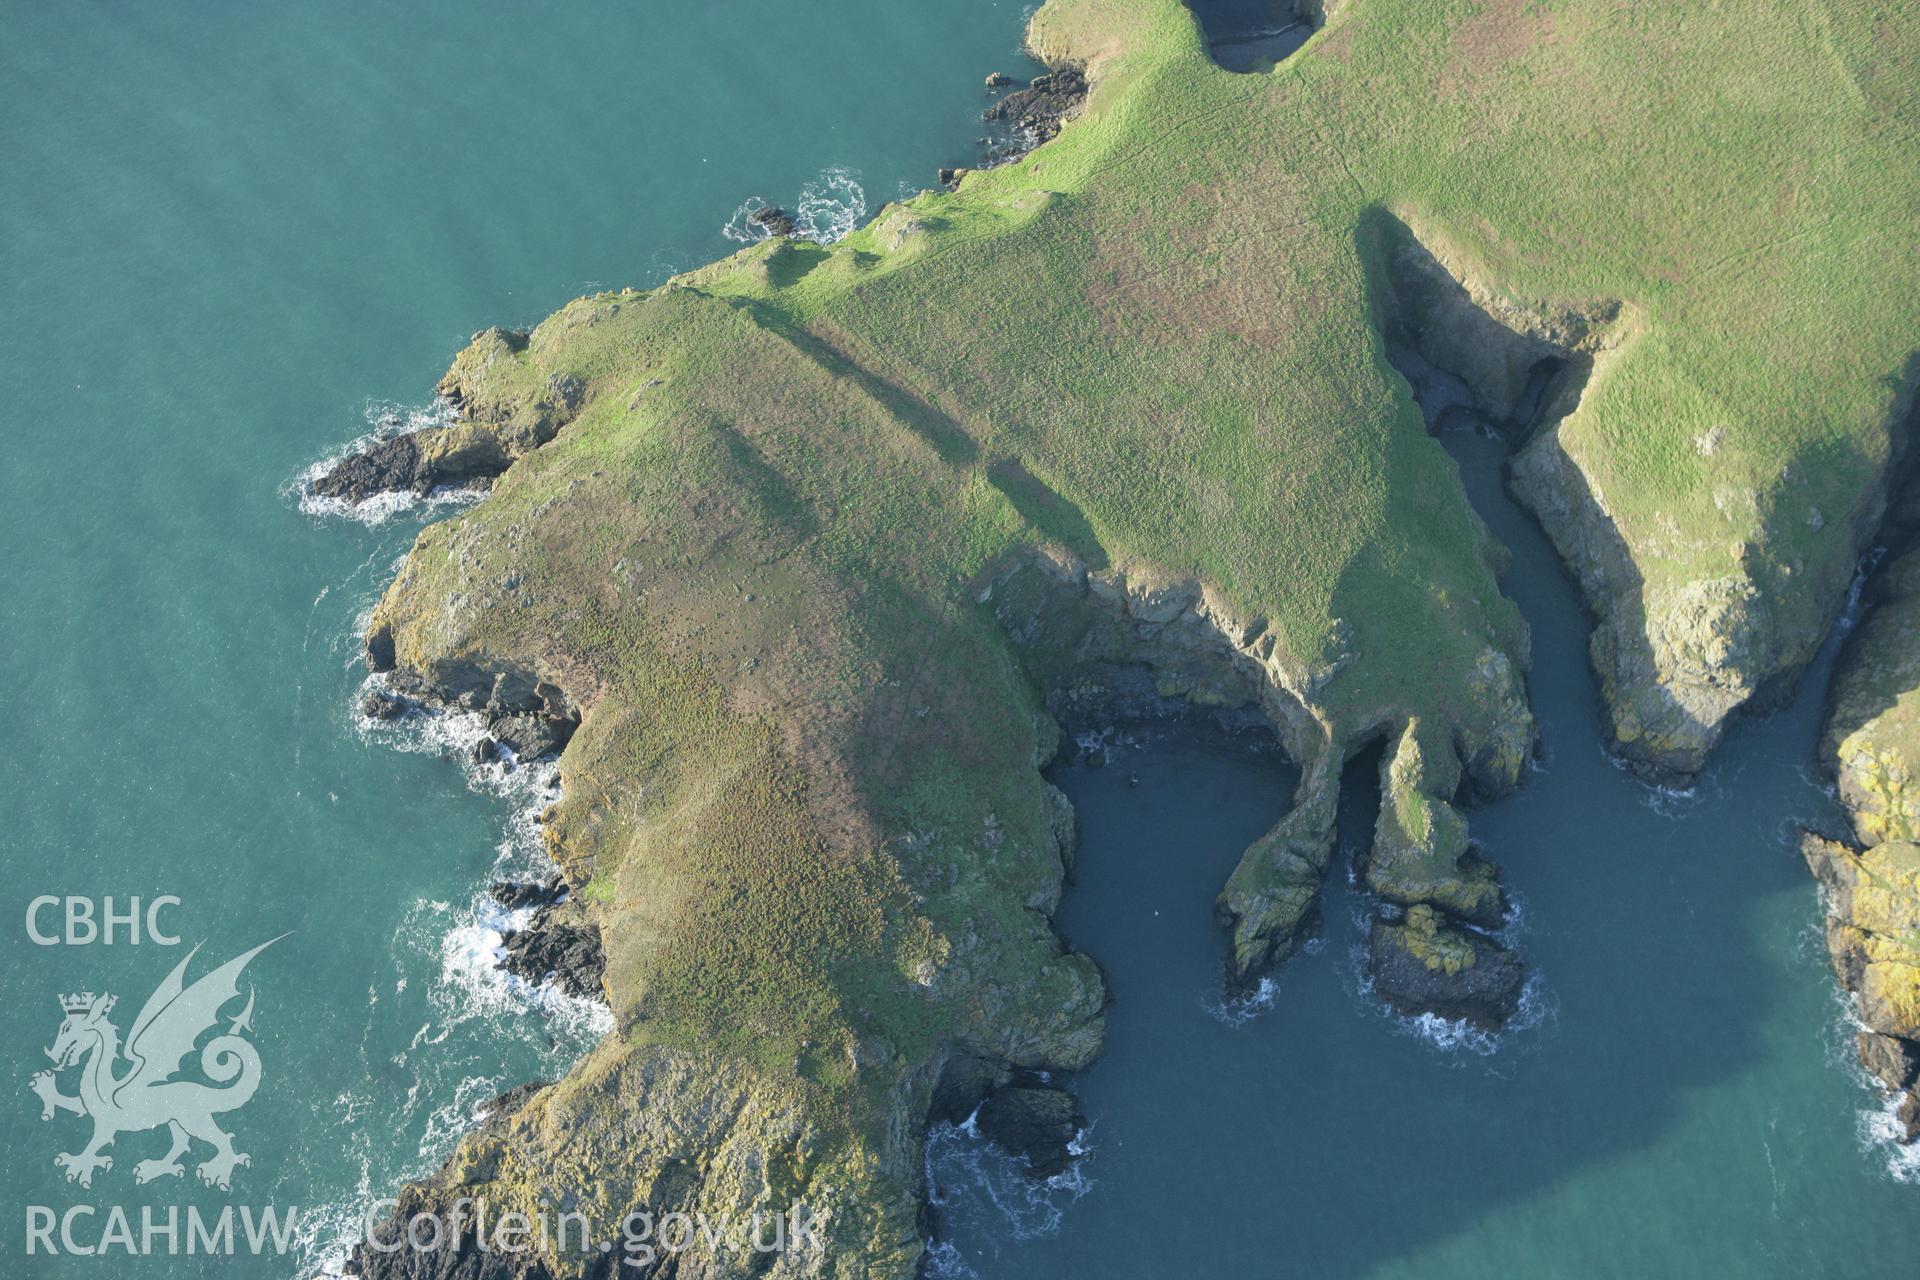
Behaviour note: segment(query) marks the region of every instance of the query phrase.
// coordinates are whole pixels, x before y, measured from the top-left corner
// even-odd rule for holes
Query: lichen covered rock
[[[1367,974],[1374,994],[1405,1015],[1431,1014],[1485,1031],[1498,1031],[1518,1010],[1526,980],[1524,968],[1514,953],[1485,935],[1446,923],[1443,915],[1427,904],[1410,907],[1402,921],[1376,920],[1370,930]]]

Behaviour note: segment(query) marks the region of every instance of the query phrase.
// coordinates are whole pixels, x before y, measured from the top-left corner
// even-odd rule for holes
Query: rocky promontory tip
[[[465,663],[442,663],[426,674],[397,666],[391,631],[377,627],[365,639],[365,661],[370,672],[386,676],[384,686],[368,690],[360,705],[361,713],[375,720],[393,720],[416,706],[472,712],[484,719],[486,734],[472,750],[475,763],[490,764],[502,759],[500,748],[510,750],[517,761],[528,761],[560,754],[579,725],[580,711],[559,687],[518,670],[495,671]]]
[[[311,496],[356,506],[380,495],[402,493],[424,498],[438,491],[486,488],[519,457],[550,440],[581,405],[587,387],[577,376],[549,375],[540,394],[506,402],[480,389],[489,369],[528,350],[529,333],[495,327],[476,333],[435,390],[450,422],[389,436],[339,460],[307,484]]]
[[[1525,985],[1525,968],[1514,953],[1483,934],[1448,923],[1443,914],[1424,904],[1410,908],[1400,923],[1377,919],[1371,928],[1368,973],[1374,993],[1397,1012],[1411,1016],[1428,1013],[1489,1032],[1497,1031],[1517,1012]]]
[[[1029,149],[1053,138],[1068,119],[1077,114],[1088,94],[1089,86],[1084,69],[1073,65],[1064,65],[1034,78],[1027,88],[1007,94],[983,113],[983,120],[1008,126],[1025,139]]]
[[[1066,122],[1078,114],[1091,88],[1083,66],[1063,64],[1034,78],[1027,87],[1015,90],[996,99],[983,111],[981,120],[991,126],[993,136],[980,138],[981,167],[990,168],[1013,162],[1057,135]],[[943,166],[937,171],[941,186],[954,190],[969,169],[962,166]],[[1003,72],[995,71],[985,77],[985,89],[991,94],[1017,83]]]

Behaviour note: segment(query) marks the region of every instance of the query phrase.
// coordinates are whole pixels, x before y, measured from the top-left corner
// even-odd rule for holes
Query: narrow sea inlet
[[[1392,1014],[1365,989],[1365,912],[1345,872],[1370,837],[1377,804],[1372,753],[1350,766],[1342,796],[1339,864],[1323,900],[1324,932],[1285,965],[1253,1008],[1220,1004],[1222,942],[1211,914],[1213,894],[1244,848],[1287,808],[1292,774],[1246,740],[1178,722],[1118,724],[1056,775],[1081,816],[1081,852],[1058,920],[1065,936],[1100,961],[1113,990],[1106,1057],[1072,1084],[1090,1121],[1081,1165],[1040,1187],[985,1144],[953,1131],[937,1136],[929,1163],[946,1238],[939,1275],[997,1278],[1178,1275],[1204,1257],[1208,1274],[1290,1277],[1682,1276],[1724,1278],[1880,1275],[1920,1245],[1911,1159],[1882,1137],[1881,1103],[1853,1065],[1852,1022],[1827,968],[1816,892],[1795,847],[1800,825],[1834,825],[1834,805],[1810,769],[1833,645],[1784,711],[1739,726],[1692,791],[1666,794],[1638,782],[1601,750],[1601,712],[1586,654],[1587,621],[1545,537],[1504,491],[1505,442],[1456,414],[1440,434],[1478,511],[1514,556],[1503,583],[1533,627],[1532,703],[1541,723],[1542,759],[1517,795],[1471,812],[1473,830],[1517,900],[1512,935],[1536,973],[1523,1013],[1499,1036]]]

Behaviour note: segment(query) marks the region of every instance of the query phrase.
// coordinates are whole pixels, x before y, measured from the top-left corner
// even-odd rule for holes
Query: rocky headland
[[[453,421],[346,461],[314,486],[342,499],[490,483],[487,500],[423,531],[372,618],[367,647],[387,697],[473,709],[508,750],[557,750],[566,786],[545,827],[566,890],[522,962],[528,975],[590,974],[588,935],[616,1029],[564,1079],[513,1097],[402,1201],[415,1210],[483,1196],[501,1210],[568,1208],[607,1228],[636,1210],[735,1216],[803,1207],[825,1229],[771,1256],[674,1258],[675,1276],[908,1277],[927,1256],[924,1138],[930,1120],[972,1118],[1044,1173],[1065,1157],[1077,1111],[1054,1083],[1101,1052],[1105,982],[1051,927],[1076,836],[1073,810],[1043,776],[1074,707],[1099,709],[1131,690],[1262,720],[1302,775],[1290,812],[1248,849],[1218,896],[1229,987],[1243,991],[1299,946],[1332,863],[1341,772],[1377,747],[1381,810],[1362,863],[1373,992],[1397,1009],[1495,1028],[1518,1006],[1523,962],[1498,940],[1508,897],[1467,813],[1519,785],[1534,748],[1526,626],[1497,585],[1502,559],[1408,389],[1443,377],[1474,413],[1514,434],[1514,479],[1597,612],[1593,651],[1622,755],[1652,778],[1696,770],[1729,716],[1788,685],[1829,626],[1887,502],[1920,298],[1854,253],[1862,226],[1910,234],[1899,86],[1861,74],[1749,135],[1699,67],[1784,93],[1752,25],[1707,12],[1649,42],[1610,5],[1562,5],[1549,28],[1522,5],[1338,6],[1281,75],[1216,69],[1190,11],[1172,0],[1049,0],[1028,39],[1053,72],[994,108],[1042,142],[1017,159],[895,204],[835,246],[770,237],[660,287],[582,297],[528,332],[481,332],[439,384]],[[1907,971],[1900,913],[1876,886],[1907,874],[1895,854],[1817,860],[1847,926],[1842,974],[1860,990],[1895,992]],[[612,1275],[607,1254],[478,1259],[458,1242],[434,1254],[360,1255],[369,1276]],[[1888,795],[1905,757],[1849,718],[1836,747],[1860,797]],[[1727,138],[1678,190],[1630,167],[1704,135]],[[1906,1006],[1889,996],[1869,1050],[1887,1079],[1903,1075]],[[1594,79],[1581,69],[1625,40],[1674,72]],[[1841,238],[1803,191],[1848,191],[1851,229]],[[1783,154],[1805,167],[1752,199],[1753,167]],[[1873,36],[1836,21],[1835,66]],[[1899,699],[1863,676],[1869,725]]]

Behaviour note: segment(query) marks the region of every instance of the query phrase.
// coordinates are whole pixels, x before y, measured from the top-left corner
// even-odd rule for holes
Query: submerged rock
[[[1403,922],[1376,920],[1370,931],[1368,973],[1375,993],[1399,1013],[1411,1016],[1428,1013],[1486,1031],[1497,1031],[1517,1011],[1525,982],[1525,969],[1516,955],[1487,936],[1448,923],[1436,909],[1424,904],[1409,909]]]
[[[756,210],[748,215],[748,221],[774,237],[791,237],[798,231],[798,225],[791,215],[781,207],[769,205]]]

